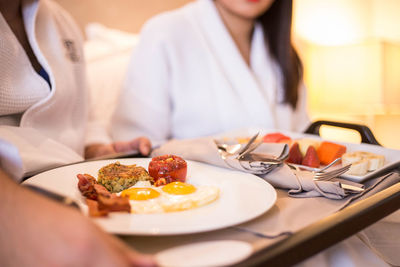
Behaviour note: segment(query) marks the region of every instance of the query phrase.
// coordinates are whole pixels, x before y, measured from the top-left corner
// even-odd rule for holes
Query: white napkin
[[[336,181],[314,181],[311,173],[306,172],[294,171],[284,164],[265,175],[258,175],[267,181],[276,188],[287,189],[290,196],[295,197],[316,197],[321,196],[332,199],[342,199],[349,194],[340,186],[340,182]],[[153,151],[151,156],[157,156],[167,154],[172,154],[180,156],[184,159],[198,161],[226,168],[240,169],[241,165],[236,158],[230,157],[225,161],[221,158],[214,140],[209,137],[204,138],[177,140],[171,140]],[[263,144],[257,152],[263,151],[265,153],[270,148],[270,154],[277,155],[282,151],[282,148],[277,148],[276,144]],[[246,171],[243,167],[241,171]]]

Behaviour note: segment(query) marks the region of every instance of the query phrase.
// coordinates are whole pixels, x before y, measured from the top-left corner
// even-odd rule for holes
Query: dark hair
[[[299,57],[291,43],[292,10],[292,0],[275,0],[270,7],[267,12],[260,16],[259,20],[262,24],[266,39],[272,56],[276,61],[280,69],[282,74],[284,93],[284,103],[289,103],[295,110],[298,98],[298,89],[303,73],[303,68]]]

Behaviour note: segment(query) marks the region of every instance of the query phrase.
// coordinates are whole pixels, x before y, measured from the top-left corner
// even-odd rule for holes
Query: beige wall
[[[99,22],[109,27],[131,32],[136,33],[138,32],[145,21],[152,16],[161,12],[179,7],[190,1],[191,0],[114,0],[110,1],[100,0],[54,0],[71,13],[83,31],[85,25],[89,22]]]

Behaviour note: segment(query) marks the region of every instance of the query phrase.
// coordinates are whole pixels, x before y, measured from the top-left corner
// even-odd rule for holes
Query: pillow
[[[84,50],[87,67],[87,79],[90,90],[91,98],[91,120],[89,125],[90,126],[87,143],[105,143],[109,141],[109,138],[105,136],[107,134],[101,129],[107,129],[124,79],[126,71],[133,48],[137,44],[139,37],[137,34],[133,34],[114,29],[108,28],[103,25],[96,23],[87,24],[86,30],[87,40],[84,45]]]
[[[139,39],[139,35],[126,32],[115,29],[109,28],[101,24],[97,23],[90,23],[85,27],[85,31],[87,39],[84,46],[85,52],[85,57],[88,62],[104,57],[111,56],[117,53],[129,51],[135,46]]]

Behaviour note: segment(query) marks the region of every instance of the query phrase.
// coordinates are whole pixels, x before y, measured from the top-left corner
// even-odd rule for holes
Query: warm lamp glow
[[[316,44],[325,45],[339,45],[356,42],[369,36],[370,34],[371,9],[368,3],[371,0],[355,0],[351,1],[347,0],[296,0],[294,8],[294,28],[297,35],[303,39]]]
[[[304,66],[304,78],[309,94],[309,108],[312,119],[322,119],[353,122],[368,125],[377,135],[378,141],[380,136],[385,136],[384,140],[380,140],[383,145],[400,148],[397,133],[400,129],[400,16],[400,0],[294,0],[294,38]],[[335,129],[324,130],[323,135],[329,139],[336,137],[352,142],[356,139],[351,134],[339,132]]]
[[[326,112],[360,114],[381,114],[384,110],[384,98],[383,69],[385,48],[383,44],[377,41],[372,41],[359,44],[333,47],[309,44],[309,51],[306,55],[304,64],[305,68],[305,80],[308,87],[311,100],[310,105],[312,109],[323,110]]]

